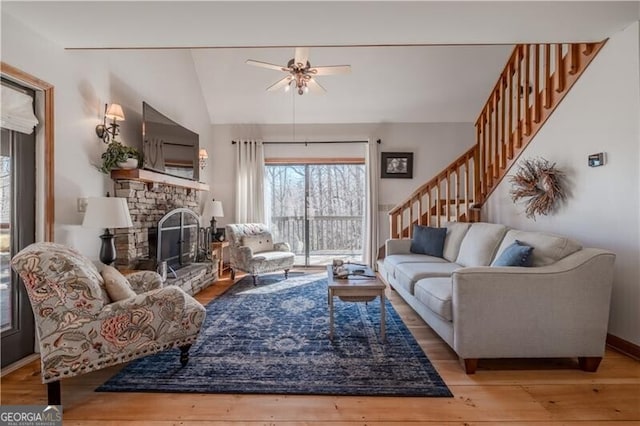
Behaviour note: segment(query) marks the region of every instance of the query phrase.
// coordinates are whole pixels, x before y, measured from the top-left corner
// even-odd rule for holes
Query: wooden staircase
[[[488,197],[506,175],[515,162],[606,42],[595,43],[519,44],[514,49],[476,121],[476,142],[474,146],[455,160],[433,178],[421,186],[389,212],[391,238],[411,237],[413,224],[437,226],[449,221],[461,221],[474,222],[480,220],[480,209]]]

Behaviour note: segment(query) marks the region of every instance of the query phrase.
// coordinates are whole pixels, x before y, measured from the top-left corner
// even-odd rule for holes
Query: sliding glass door
[[[267,164],[266,169],[265,180],[267,212],[275,241],[287,241],[296,255],[296,265],[322,265],[330,263],[335,258],[358,262],[362,262],[363,248],[365,185],[365,165],[360,163],[297,163],[295,164]]]
[[[2,128],[0,140],[0,173],[1,177],[0,194],[0,309],[1,349],[1,365],[4,367],[34,352],[34,321],[33,314],[24,285],[18,275],[11,269],[10,262],[12,256],[35,240],[35,137]]]

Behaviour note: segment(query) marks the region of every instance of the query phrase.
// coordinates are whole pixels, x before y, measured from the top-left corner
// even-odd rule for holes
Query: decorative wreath
[[[562,185],[565,174],[555,168],[555,163],[551,164],[545,158],[537,158],[535,159],[527,159],[521,162],[517,171],[510,179],[513,186],[510,192],[512,199],[514,203],[524,199],[526,204],[525,212],[527,217],[535,220],[536,215],[546,215],[553,211],[556,206],[562,201],[566,199],[566,195]]]

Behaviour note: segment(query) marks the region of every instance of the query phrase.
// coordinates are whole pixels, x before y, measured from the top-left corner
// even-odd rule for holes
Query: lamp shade
[[[199,150],[199,158],[202,159],[208,159],[208,153],[206,149],[202,148],[200,149]]]
[[[213,217],[224,217],[223,208],[221,201],[213,200],[212,205],[212,213],[211,213]]]
[[[102,228],[124,228],[131,227],[132,223],[126,199],[114,197],[89,197],[86,211],[83,222],[83,227]]]
[[[125,118],[122,108],[119,104],[112,103],[108,108],[108,109],[105,115],[107,118],[122,121],[126,120],[125,119]]]

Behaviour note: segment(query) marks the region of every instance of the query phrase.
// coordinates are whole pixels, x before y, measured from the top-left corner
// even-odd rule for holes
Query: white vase
[[[138,159],[136,158],[128,158],[125,162],[121,162],[117,163],[118,168],[123,169],[134,169],[138,167]]]

